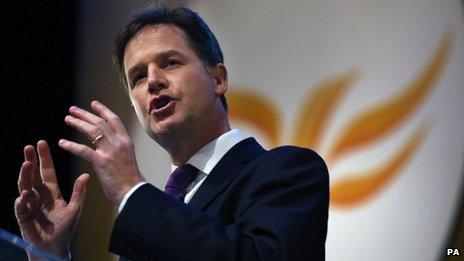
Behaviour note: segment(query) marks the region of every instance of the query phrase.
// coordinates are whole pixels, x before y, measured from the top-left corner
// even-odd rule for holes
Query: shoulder
[[[286,166],[290,167],[300,165],[304,166],[307,168],[318,168],[322,169],[327,170],[327,167],[322,157],[317,153],[311,149],[294,146],[281,146],[272,149],[266,152],[263,156],[265,161],[267,165]]]
[[[292,180],[298,182],[302,182],[303,180],[329,184],[329,175],[327,167],[322,157],[317,153],[311,149],[294,146],[281,146],[272,149],[262,154],[251,164],[255,166],[255,181],[259,183],[266,180],[286,180],[285,184]]]
[[[284,146],[282,146],[276,147],[270,150],[266,153],[268,157],[281,157],[288,158],[286,157],[294,158],[292,157],[300,158],[298,157],[309,158],[318,161],[325,164],[324,161],[321,156],[318,155],[318,153],[310,149],[296,146],[288,145]]]

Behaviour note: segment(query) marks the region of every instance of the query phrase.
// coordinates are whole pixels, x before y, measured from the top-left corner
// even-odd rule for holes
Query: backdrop
[[[433,1],[354,1],[297,1],[257,0],[251,1],[201,0],[187,3],[205,19],[215,33],[222,47],[230,78],[228,97],[232,125],[254,136],[268,148],[284,144],[292,144],[317,150],[327,162],[331,179],[331,199],[326,260],[433,260],[444,255],[455,229],[462,197],[464,138],[463,102],[464,92],[463,5],[459,0]],[[119,26],[126,21],[129,11],[144,5],[145,1],[102,1],[98,3],[83,0],[81,15],[79,59],[80,103],[88,105],[89,97],[101,99],[122,116],[135,141],[140,169],[147,179],[159,188],[163,187],[169,175],[170,165],[168,155],[144,134],[129,106],[129,101],[111,69],[112,40]],[[108,222],[91,220],[101,203],[98,185],[91,192],[95,198],[87,207],[79,232],[78,255],[84,256],[89,229],[103,223],[99,232],[107,237],[112,215],[102,214]]]

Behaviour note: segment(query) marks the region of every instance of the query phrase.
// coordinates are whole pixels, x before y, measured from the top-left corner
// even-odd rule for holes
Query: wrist
[[[138,186],[140,183],[144,182],[144,181],[140,175],[137,175],[137,176],[125,183],[127,184],[121,189],[119,194],[115,202],[116,206],[120,206],[121,203],[128,194],[132,194],[130,192],[134,190],[134,187]]]
[[[64,260],[67,260],[68,256],[69,256],[71,251],[70,248],[69,244],[63,247],[58,247],[52,251],[51,252],[57,256]]]
[[[31,261],[37,261],[52,260],[71,261],[72,259],[71,251],[69,251],[62,255],[58,255],[58,253],[51,252],[52,256],[49,255],[51,254],[44,254],[39,256],[39,255],[32,253],[29,251],[27,251],[28,260]]]
[[[118,212],[121,212],[124,207],[124,206],[129,198],[137,189],[148,182],[142,181],[141,181],[130,189],[124,196],[122,200],[118,205]]]

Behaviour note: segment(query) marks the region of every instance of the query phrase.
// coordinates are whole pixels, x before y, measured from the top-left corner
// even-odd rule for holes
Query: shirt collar
[[[241,141],[247,138],[244,134],[237,129],[232,129],[217,138],[204,146],[193,155],[186,163],[192,165],[204,173],[208,175],[211,171],[226,153],[235,145]],[[171,165],[171,173],[179,166],[174,165]]]

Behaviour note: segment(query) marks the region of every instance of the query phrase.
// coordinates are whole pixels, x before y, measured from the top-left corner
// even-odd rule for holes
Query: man
[[[312,150],[288,146],[265,151],[253,138],[246,138],[237,130],[231,130],[228,122],[225,95],[228,84],[228,77],[221,50],[215,37],[203,20],[188,8],[169,9],[152,5],[133,16],[131,22],[122,29],[116,41],[115,64],[121,74],[138,117],[147,134],[168,152],[175,170],[169,180],[164,192],[143,181],[138,169],[132,142],[119,118],[102,104],[96,101],[91,103],[92,113],[73,106],[64,122],[87,136],[94,146],[89,146],[62,139],[58,142],[60,147],[91,163],[106,196],[120,211],[113,228],[109,250],[130,259],[167,260],[324,260],[328,212],[328,172],[323,160]],[[45,140],[37,143],[38,157],[33,146],[25,146],[25,161],[22,166],[18,183],[20,195],[14,205],[23,238],[61,256],[67,255],[72,234],[81,210],[89,175],[83,173],[76,181],[69,205],[61,198],[49,150]]]

